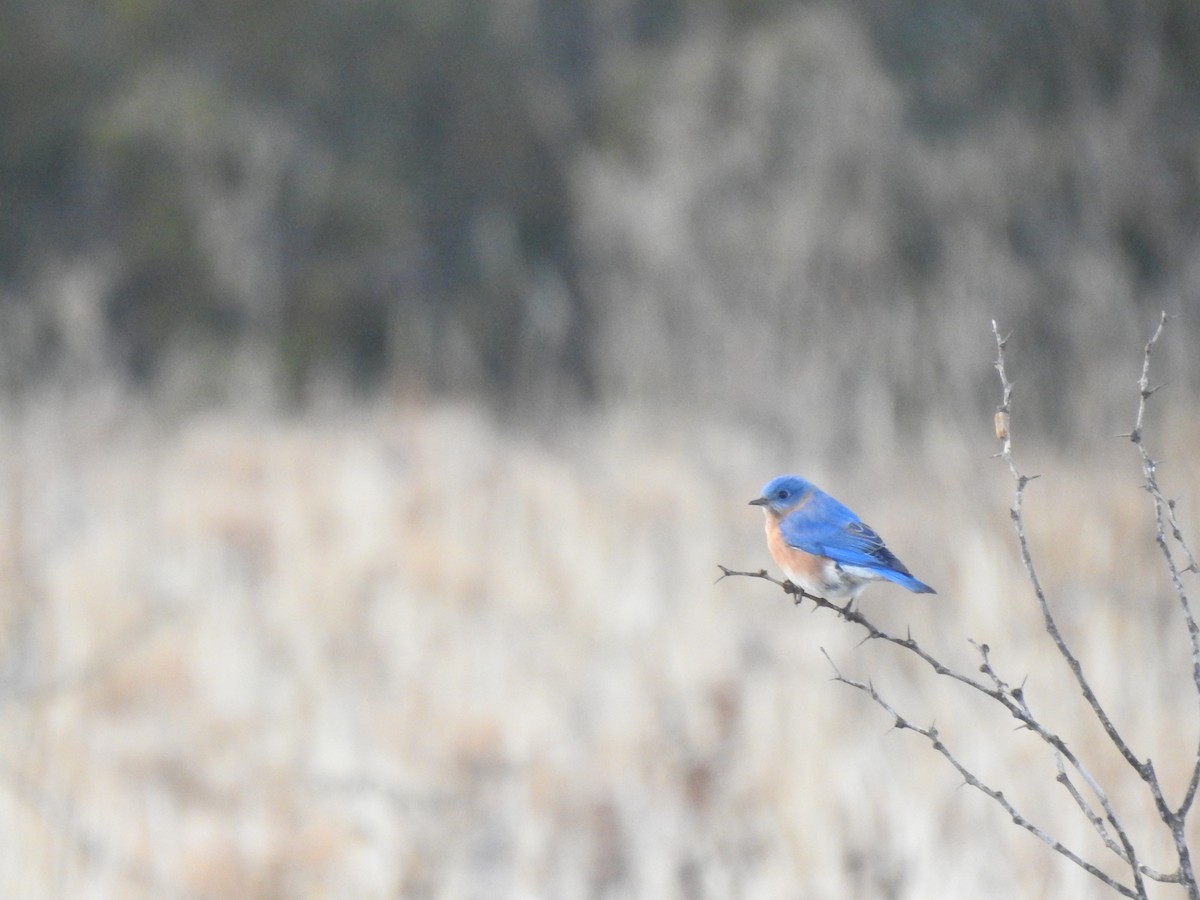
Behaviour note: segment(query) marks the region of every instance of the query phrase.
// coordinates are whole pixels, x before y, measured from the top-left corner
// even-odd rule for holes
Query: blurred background
[[[928,725],[1037,824],[1107,867],[1106,851],[1054,779],[1054,759],[984,705],[757,580],[714,581],[718,563],[749,570],[769,565],[753,497],[772,475],[799,471],[863,514],[937,597],[876,586],[861,601],[867,614],[969,671],[978,665],[967,638],[990,642],[993,664],[1085,755],[1153,865],[1170,869],[1169,842],[1121,761],[1106,751],[1044,632],[1010,533],[1011,482],[991,430],[998,393],[991,320],[1009,334],[1017,457],[1031,475],[1027,525],[1051,604],[1117,722],[1178,794],[1187,781],[1199,733],[1186,636],[1157,549],[1131,430],[1143,347],[1163,309],[1174,315],[1155,356],[1149,442],[1184,527],[1200,531],[1200,7],[1190,0],[977,3],[966,0],[364,0],[0,1],[0,822],[0,887],[8,897],[1090,897],[1110,894],[1010,822],[923,743],[831,677],[823,647],[848,676],[871,678],[906,716]]]

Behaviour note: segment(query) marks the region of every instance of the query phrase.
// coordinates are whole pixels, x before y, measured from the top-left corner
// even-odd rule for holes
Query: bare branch
[[[1200,698],[1200,631],[1182,580],[1182,572],[1200,570],[1175,516],[1174,502],[1164,497],[1157,480],[1157,463],[1150,455],[1144,443],[1145,418],[1148,400],[1158,388],[1150,386],[1150,368],[1152,353],[1163,333],[1168,317],[1164,311],[1154,332],[1144,348],[1142,369],[1139,381],[1139,401],[1134,428],[1129,437],[1137,447],[1141,458],[1145,488],[1154,501],[1156,540],[1178,599],[1191,644],[1193,683]],[[1170,809],[1158,787],[1156,779],[1149,783],[1161,818],[1171,831],[1180,863],[1180,874],[1192,900],[1200,900],[1200,888],[1196,883],[1185,832],[1186,817],[1193,805],[1200,782],[1200,747],[1198,745],[1186,793],[1177,809]],[[1181,569],[1172,552],[1172,541],[1188,561]],[[1147,768],[1153,770],[1148,761]]]
[[[993,668],[990,645],[970,640],[980,657],[981,679],[953,670],[924,648],[907,630],[903,637],[883,631],[850,603],[840,606],[808,593],[791,582],[774,579],[764,570],[741,572],[720,565],[721,577],[740,576],[764,579],[782,588],[798,605],[807,597],[817,609],[831,610],[842,620],[864,628],[863,643],[879,639],[914,654],[935,672],[987,696],[1000,705],[1025,729],[1034,733],[1054,751],[1059,781],[1108,849],[1128,867],[1133,886],[1126,885],[1096,867],[1021,815],[1003,794],[982,781],[941,741],[936,726],[915,726],[896,711],[869,681],[864,683],[844,677],[822,648],[835,673],[835,679],[864,693],[891,717],[894,728],[911,730],[925,737],[968,783],[1000,805],[1013,821],[1124,897],[1146,898],[1146,880],[1184,885],[1190,900],[1200,900],[1185,833],[1186,818],[1200,790],[1200,745],[1184,798],[1176,810],[1167,804],[1151,759],[1140,760],[1114,725],[1058,627],[1038,575],[1024,527],[1023,505],[1026,486],[1038,476],[1023,475],[1014,459],[1011,434],[1012,382],[1008,379],[1004,356],[1007,340],[992,321],[997,348],[996,367],[1002,387],[1002,401],[995,415],[995,430],[1002,449],[997,455],[1005,461],[1016,484],[1010,513],[1026,575],[1036,598],[1045,630],[1068,665],[1077,685],[1109,740],[1149,790],[1160,818],[1172,833],[1179,862],[1175,872],[1166,873],[1141,863],[1134,845],[1105,790],[1063,738],[1044,725],[1031,710],[1022,682],[1014,687]],[[1157,463],[1148,454],[1143,439],[1147,401],[1162,385],[1150,386],[1149,374],[1151,354],[1164,329],[1165,315],[1145,348],[1137,420],[1129,437],[1141,452],[1145,487],[1154,500],[1157,541],[1170,574],[1191,639],[1194,683],[1200,698],[1200,631],[1182,581],[1182,574],[1200,570],[1176,520],[1174,502],[1165,498],[1156,480]],[[1083,795],[1075,777],[1091,791],[1099,807]],[[1176,553],[1187,562],[1180,565]]]
[[[1013,455],[1010,429],[1005,431],[1000,455],[1005,460],[1016,483],[1013,505],[1010,510],[1022,561],[1042,614],[1044,627],[1071,670],[1082,693],[1109,739],[1130,766],[1148,786],[1157,803],[1162,805],[1162,793],[1151,762],[1141,763],[1113,724],[1086,677],[1081,664],[1068,646],[1051,611],[1037,572],[1024,528],[1023,513],[1024,491],[1031,478],[1020,473]],[[1059,751],[1087,780],[1103,806],[1107,818],[1121,840],[1125,859],[1131,867],[1137,890],[1145,891],[1141,879],[1141,869],[1135,850],[1106,795],[1078,763],[1072,753]],[[1002,386],[1002,412],[1011,412],[1012,385],[1007,376],[1004,353],[1008,339],[1001,337],[997,325],[993,319],[992,328],[997,347],[996,367]]]
[[[1126,886],[1084,859],[1022,815],[1002,792],[991,787],[974,774],[941,740],[935,726],[924,728],[909,721],[897,712],[876,690],[873,685],[846,678],[829,659],[834,669],[834,680],[855,688],[868,696],[893,719],[894,727],[899,730],[910,730],[926,738],[934,749],[939,753],[956,769],[967,784],[985,794],[1003,808],[1015,824],[1025,829],[1047,845],[1123,896],[1144,900],[1148,896],[1139,879],[1134,889]],[[828,660],[828,654],[822,650]]]
[[[1069,648],[1050,609],[1034,563],[1023,523],[1023,500],[1025,487],[1032,478],[1019,472],[1012,452],[1011,435],[1006,434],[1002,444],[1001,456],[1008,465],[1016,483],[1013,506],[1010,511],[1017,537],[1023,564],[1041,610],[1045,627],[1060,653],[1067,662],[1086,699],[1111,741],[1133,769],[1144,775],[1145,766],[1136,756],[1114,726],[1090,685],[1077,658]],[[992,325],[998,348],[998,356],[995,365],[1001,380],[1003,396],[1003,409],[1007,410],[1011,402],[1012,386],[1006,375],[1004,353],[1006,339],[1001,338],[994,320]]]
[[[725,566],[717,564],[722,573],[713,584],[718,583],[728,577],[749,577],[763,579],[782,588],[785,592],[795,597],[795,603],[799,604],[805,597],[826,605],[834,609],[840,609],[821,598],[806,592],[789,580],[779,580],[772,577],[764,568],[753,572],[732,570]]]
[[[754,572],[739,572],[720,565],[724,577],[739,576],[762,578],[780,586],[787,592],[796,596],[796,604],[806,597],[818,608],[831,610],[845,621],[859,625],[867,632],[864,641],[882,640],[912,653],[922,660],[937,674],[946,676],[983,694],[1001,705],[1025,728],[1033,732],[1074,768],[1095,793],[1109,821],[1125,849],[1121,858],[1134,868],[1134,881],[1140,884],[1140,865],[1137,860],[1135,850],[1106,793],[1065,740],[1036,719],[1029,707],[1021,687],[1012,688],[995,673],[990,664],[988,645],[971,641],[984,658],[980,670],[991,680],[991,685],[951,669],[923,647],[909,633],[903,638],[891,634],[878,627],[861,612],[850,605],[843,607],[801,591],[789,582],[779,582],[761,570]]]
[[[1091,823],[1099,836],[1110,850],[1126,863],[1130,862],[1124,849],[1113,840],[1103,819],[1090,806],[1071,780],[1066,770],[1061,756],[1056,756],[1058,774],[1056,780],[1064,786],[1081,811]],[[1140,865],[1141,874],[1153,880],[1164,883],[1180,883],[1182,879],[1179,871],[1170,874],[1164,873],[1145,865]]]
[[[1154,333],[1144,348],[1142,371],[1139,380],[1139,401],[1134,428],[1129,437],[1137,447],[1142,461],[1145,488],[1153,499],[1155,512],[1156,540],[1162,554],[1178,598],[1191,641],[1193,665],[1193,682],[1200,695],[1200,632],[1181,578],[1183,571],[1197,571],[1196,560],[1184,538],[1174,512],[1175,503],[1164,498],[1157,481],[1157,462],[1151,458],[1143,440],[1147,401],[1154,391],[1149,388],[1150,366],[1152,352],[1163,332],[1167,317],[1164,311]],[[1176,564],[1167,535],[1168,530],[1188,561],[1182,569]],[[1195,792],[1193,787],[1187,802],[1190,804]],[[1200,767],[1200,750],[1198,752],[1198,767]]]

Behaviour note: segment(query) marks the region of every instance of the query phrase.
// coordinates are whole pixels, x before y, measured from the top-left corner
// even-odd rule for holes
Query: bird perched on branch
[[[829,600],[854,600],[869,583],[882,580],[894,582],[915,593],[937,593],[933,588],[912,576],[907,568],[886,546],[880,537],[851,510],[801,477],[794,475],[783,475],[772,480],[763,488],[762,495],[749,504],[762,507],[766,521],[766,532],[770,554],[790,581],[805,592]]]

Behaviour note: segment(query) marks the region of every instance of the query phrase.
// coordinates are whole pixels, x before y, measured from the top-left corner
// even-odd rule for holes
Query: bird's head
[[[781,475],[765,485],[760,497],[750,501],[750,505],[760,506],[778,516],[782,516],[797,506],[813,490],[813,486],[801,477],[794,475]]]

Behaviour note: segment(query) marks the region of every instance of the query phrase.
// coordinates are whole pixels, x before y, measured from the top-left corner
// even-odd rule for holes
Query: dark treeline
[[[103,371],[151,384],[182,354],[219,373],[241,351],[269,364],[294,397],[318,374],[334,373],[366,389],[386,381],[424,391],[471,390],[501,399],[547,382],[580,398],[657,390],[620,337],[626,302],[651,304],[683,287],[644,268],[640,248],[606,244],[602,234],[622,230],[619,213],[598,227],[589,164],[599,160],[648,192],[667,191],[683,160],[660,148],[680,111],[708,119],[716,136],[731,120],[726,106],[756,102],[747,88],[757,50],[788,32],[797,50],[777,57],[795,69],[767,90],[781,109],[763,112],[777,133],[775,156],[743,170],[727,166],[688,220],[719,221],[735,206],[745,222],[761,217],[753,203],[712,201],[721,192],[777,194],[815,177],[833,185],[832,218],[845,221],[857,211],[875,220],[889,249],[871,271],[888,285],[875,293],[841,277],[836,250],[822,270],[839,315],[885,303],[916,311],[915,328],[928,330],[961,295],[949,276],[971,269],[952,249],[979,173],[943,170],[946,148],[973,146],[985,172],[990,151],[1006,158],[997,191],[1024,194],[982,229],[1028,277],[1024,296],[995,307],[1048,351],[1070,354],[1069,328],[1086,306],[1064,282],[1063,260],[1085,246],[1120,274],[1122,302],[1139,327],[1154,306],[1185,306],[1195,285],[1200,198],[1200,14],[1192,0],[1090,0],[1080,3],[861,0],[838,11],[864,45],[863,65],[877,65],[890,97],[861,126],[827,125],[862,101],[840,93],[838,66],[799,49],[809,31],[801,4],[725,0],[516,0],[173,2],[111,0],[95,4],[5,0],[0,38],[0,189],[6,225],[0,235],[3,375],[9,388],[61,373]],[[744,253],[730,266],[697,241],[675,261],[720,285],[736,316],[740,267],[786,268],[753,227]],[[847,143],[837,172],[795,162],[815,129]],[[857,152],[900,136],[935,169],[924,174],[909,164]],[[1109,148],[1112,129],[1138,133],[1122,161],[1086,151],[1091,141]],[[704,345],[689,336],[705,312],[681,307],[665,336]],[[699,89],[678,61],[690,45],[710,61]],[[1015,128],[1032,132],[1027,165],[1011,161]],[[914,379],[887,402],[895,405],[927,385]],[[813,285],[812,273],[799,270],[778,280]],[[887,199],[862,201],[881,176]],[[704,96],[692,106],[671,99],[693,89]],[[768,328],[776,310],[759,306]]]

